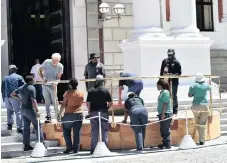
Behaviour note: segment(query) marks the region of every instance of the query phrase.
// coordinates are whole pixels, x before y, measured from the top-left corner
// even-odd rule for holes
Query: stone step
[[[1,137],[1,143],[5,143],[18,142],[23,142],[23,136],[20,134],[16,134],[18,135],[10,136]],[[30,141],[36,141],[37,139],[36,134],[31,134],[30,137]]]
[[[24,152],[23,149],[14,150],[12,149],[9,151],[1,152],[1,158],[4,159],[2,158],[6,159],[18,157],[25,156],[23,157],[30,156],[32,152],[33,151],[28,151]],[[48,151],[47,155],[53,154],[54,152],[54,154],[58,153],[62,153],[65,149],[65,147],[48,147],[47,151]]]
[[[227,124],[223,124],[222,126],[221,124],[221,131],[227,131]]]
[[[221,115],[221,119],[223,119],[227,118],[227,113],[222,113]]]
[[[227,118],[222,119],[220,121],[221,125],[225,125],[226,124],[227,126]]]
[[[221,136],[227,136],[227,131],[221,131]]]
[[[1,143],[1,151],[4,152],[5,152],[18,149],[23,149],[24,146],[22,142],[12,142],[10,143]],[[47,147],[54,147],[59,146],[59,144],[57,140],[45,140],[45,143]],[[33,147],[34,147],[36,142],[37,141],[33,141],[29,144]]]
[[[2,137],[11,136],[16,136],[20,135],[17,133],[15,128],[12,130],[1,130],[1,135]]]

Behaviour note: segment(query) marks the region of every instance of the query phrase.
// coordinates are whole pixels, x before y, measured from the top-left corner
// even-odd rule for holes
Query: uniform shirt
[[[35,99],[36,99],[36,91],[34,86],[32,85],[26,84],[16,90],[15,91],[16,94],[19,94],[22,100],[22,106],[23,108],[32,109],[33,107],[32,102],[32,98]]]
[[[41,66],[41,64],[37,63],[39,64],[37,64],[31,67],[33,68],[31,69],[30,73],[34,74],[34,77],[35,81],[42,81],[42,80],[39,74],[39,70]]]
[[[110,94],[110,93],[106,87],[102,86],[97,86],[99,87],[94,87],[92,88],[88,91],[87,102],[90,102],[90,111],[97,111],[104,112],[108,112],[108,107],[107,102],[112,102],[112,98]]]
[[[159,97],[158,98],[158,107],[157,109],[159,114],[161,114],[163,110],[163,104],[167,104],[166,112],[164,113],[172,113],[171,109],[170,108],[170,92],[167,90],[162,90],[160,93]]]
[[[194,83],[191,87],[190,85],[189,92],[189,94],[193,96],[194,97],[193,100],[193,105],[197,105],[206,104],[208,103],[207,95],[207,91],[211,90],[211,87],[206,83],[196,83],[198,82]]]
[[[91,62],[90,62],[86,65],[84,73],[85,79],[95,79],[97,75],[103,75],[104,79],[106,76],[106,74],[105,69],[103,64],[99,62],[95,64],[94,64]],[[95,86],[95,82],[86,82],[86,87],[88,92],[89,90],[90,89]]]
[[[44,77],[47,81],[51,81],[58,80],[57,77],[58,74],[62,74],[63,72],[63,66],[60,62],[55,66],[52,65],[52,60],[50,59],[46,59],[41,66],[42,69],[43,67],[44,71]],[[50,84],[45,84],[48,85],[52,85]]]
[[[63,97],[68,99],[67,100],[65,111],[66,115],[68,113],[77,113],[81,112],[82,108],[81,107],[83,103],[84,97],[83,98],[83,93],[82,91],[74,90],[69,90],[65,92],[63,96]]]
[[[136,80],[132,79],[133,80],[119,80],[119,87],[124,85],[128,87],[130,87],[135,84],[143,84],[142,80],[138,79],[140,80]],[[137,77],[136,74],[130,73],[123,73],[119,76],[122,77]]]
[[[2,95],[3,99],[6,97],[10,97],[10,96],[12,92],[25,84],[23,77],[15,73],[13,73],[8,76],[4,77],[2,84]]]
[[[139,96],[134,96],[136,97],[130,97],[132,98],[129,97],[125,102],[125,109],[129,110],[133,110],[134,108],[143,107],[144,106],[144,102],[143,101]]]
[[[181,65],[179,61],[178,61],[175,57],[172,61],[167,58],[162,61],[162,62],[160,74],[162,77],[164,74],[164,69],[168,70],[168,73],[181,75],[182,74]],[[179,84],[179,80],[178,78],[174,78],[173,80],[172,78],[172,83],[175,84]]]

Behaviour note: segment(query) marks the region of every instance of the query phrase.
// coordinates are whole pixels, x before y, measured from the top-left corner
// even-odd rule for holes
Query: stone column
[[[174,36],[191,36],[195,37],[197,36],[201,36],[199,29],[197,28],[196,11],[196,0],[170,0],[170,19],[172,28],[171,29],[171,34]]]
[[[165,34],[163,34],[163,30],[161,26],[160,11],[160,0],[133,0],[133,20],[134,30],[134,34],[143,33],[154,33],[156,37],[159,36],[165,36]]]
[[[227,22],[227,0],[222,0],[223,6],[223,15],[222,22]]]

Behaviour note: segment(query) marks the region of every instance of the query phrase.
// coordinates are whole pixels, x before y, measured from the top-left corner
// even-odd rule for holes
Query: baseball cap
[[[12,68],[19,69],[15,66],[17,65],[9,65],[9,69],[14,69]]]

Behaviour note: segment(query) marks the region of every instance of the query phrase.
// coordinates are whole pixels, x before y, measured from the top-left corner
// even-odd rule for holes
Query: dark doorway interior
[[[9,29],[9,63],[17,65],[19,69],[19,73],[24,76],[29,74],[31,68],[34,64],[35,59],[38,58],[41,63],[46,59],[51,57],[52,53],[57,52],[62,55],[62,62],[64,66],[64,70],[63,79],[69,79],[71,76],[71,53],[70,46],[69,11],[69,0],[9,0],[8,8],[9,13],[8,20],[10,28]],[[66,88],[66,85],[61,84],[59,87],[59,98],[61,98],[62,94]]]

